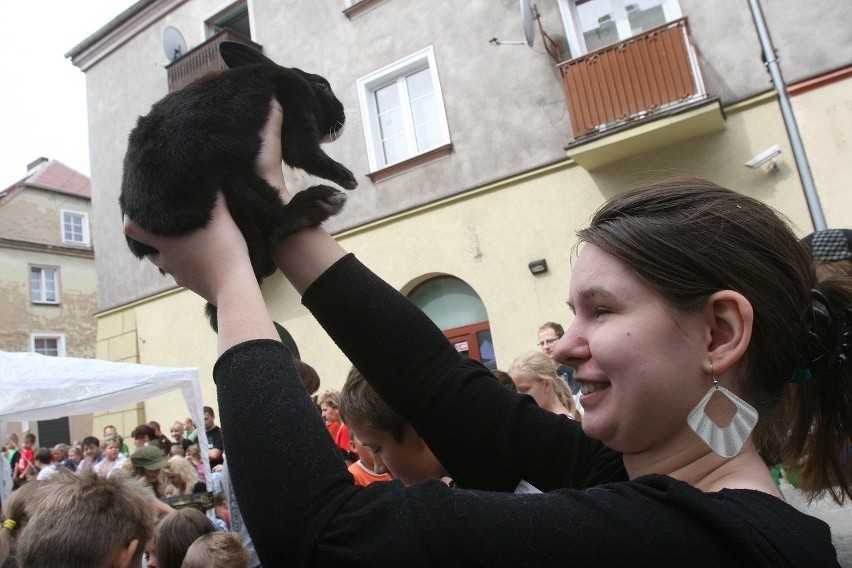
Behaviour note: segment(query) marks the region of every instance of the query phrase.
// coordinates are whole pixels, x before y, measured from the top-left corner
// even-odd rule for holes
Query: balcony
[[[214,71],[221,71],[227,69],[226,65],[219,55],[218,46],[222,41],[234,41],[248,45],[261,52],[262,47],[241,35],[226,28],[218,32],[203,43],[197,46],[169,64],[166,68],[168,77],[168,88],[170,93],[178,90],[207,74]]]
[[[704,86],[695,50],[685,18],[673,21],[626,40],[559,64],[575,139],[567,148],[569,157],[588,170],[640,153],[695,137],[724,128],[724,117],[718,100],[708,95]]]

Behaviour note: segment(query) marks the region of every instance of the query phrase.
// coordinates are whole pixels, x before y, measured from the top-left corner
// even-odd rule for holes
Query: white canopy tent
[[[203,425],[203,409],[198,370],[193,368],[174,368],[67,357],[53,357],[32,353],[13,353],[0,351],[0,436],[5,441],[9,421],[46,420],[85,414],[127,406],[180,388],[191,416],[196,425]],[[203,427],[197,427],[198,440],[208,479],[211,480],[206,433]],[[3,497],[7,496],[12,486],[3,467]]]

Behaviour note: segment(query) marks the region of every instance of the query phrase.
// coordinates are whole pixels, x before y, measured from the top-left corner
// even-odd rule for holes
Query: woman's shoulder
[[[676,514],[691,518],[728,535],[733,541],[740,540],[742,546],[763,558],[799,559],[799,563],[793,561],[790,565],[836,565],[829,560],[837,557],[832,544],[829,526],[821,520],[805,514],[776,496],[754,489],[724,489],[713,492],[704,492],[686,483],[664,475],[648,475],[634,479],[624,485],[646,498],[656,501]],[[828,564],[820,564],[824,559]]]

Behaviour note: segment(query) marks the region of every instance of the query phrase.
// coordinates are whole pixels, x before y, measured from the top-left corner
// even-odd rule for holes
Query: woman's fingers
[[[124,233],[129,237],[136,241],[149,246],[155,248],[159,251],[159,246],[160,240],[158,236],[145,230],[125,215],[124,217]],[[145,255],[145,258],[163,271],[162,258],[158,251]]]
[[[273,98],[270,101],[268,118],[260,132],[262,143],[260,152],[256,160],[256,168],[258,172],[269,184],[278,189],[283,201],[288,202],[291,196],[287,190],[282,170],[282,158],[281,139],[284,116],[283,109],[277,99]]]

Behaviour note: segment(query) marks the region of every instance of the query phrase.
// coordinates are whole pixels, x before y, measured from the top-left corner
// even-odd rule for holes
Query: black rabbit
[[[257,174],[254,163],[261,146],[260,132],[268,117],[270,100],[274,95],[284,108],[285,125],[282,131],[282,151],[284,163],[353,190],[357,184],[352,172],[326,155],[319,143],[335,138],[344,127],[344,109],[323,77],[278,65],[249,46],[234,42],[222,42],[218,49],[229,70],[206,77],[156,102],[147,116],[141,116],[129,137],[119,201],[122,213],[151,233],[173,235],[204,226],[210,219],[217,191],[224,192],[230,212],[246,239],[252,264],[259,282],[275,270],[270,258],[270,246],[306,226],[316,226],[342,209],[346,194],[328,185],[315,185],[295,194],[286,206],[276,190]],[[128,237],[126,242],[139,259],[155,250]],[[215,331],[216,327],[216,308],[208,303],[207,314]]]

